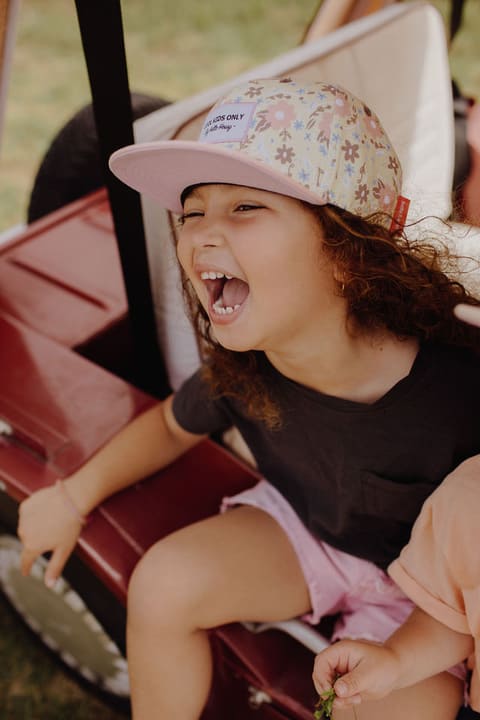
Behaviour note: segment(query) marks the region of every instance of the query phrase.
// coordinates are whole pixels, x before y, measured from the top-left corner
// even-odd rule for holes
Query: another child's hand
[[[333,707],[337,709],[345,708],[359,703],[363,700],[371,700],[380,698],[386,695],[397,687],[396,683],[400,673],[399,660],[392,650],[381,645],[365,641],[355,641],[345,640],[333,644],[318,655],[315,660],[313,680],[319,696],[333,686],[336,696]]]
[[[23,550],[21,556],[21,571],[25,576],[30,573],[34,561],[41,555],[46,552],[52,552],[46,571],[44,579],[47,586],[52,587],[62,572],[64,566],[76,543],[82,528],[82,522],[80,514],[77,519],[67,505],[60,489],[55,485],[38,491],[21,503],[19,513],[18,535],[23,545]]]

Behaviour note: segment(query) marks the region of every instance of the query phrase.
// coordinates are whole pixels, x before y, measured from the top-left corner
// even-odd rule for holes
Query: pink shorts
[[[313,537],[285,498],[267,480],[261,480],[256,486],[232,497],[224,498],[221,508],[222,512],[236,505],[251,505],[268,513],[278,522],[289,538],[296,553],[308,587],[311,601],[311,612],[301,618],[313,625],[317,625],[323,616],[340,614],[333,628],[332,641],[344,638],[369,640],[383,642],[405,621],[412,611],[414,604],[389,577],[386,573],[371,562],[340,551]],[[461,664],[450,670],[455,676],[465,679],[465,666]]]

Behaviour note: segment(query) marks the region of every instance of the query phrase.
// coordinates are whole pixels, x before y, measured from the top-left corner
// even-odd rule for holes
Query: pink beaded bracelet
[[[61,493],[66,505],[67,505],[70,510],[71,514],[79,521],[82,526],[88,523],[89,518],[81,513],[70,496],[66,488],[62,479],[57,479],[55,485]]]

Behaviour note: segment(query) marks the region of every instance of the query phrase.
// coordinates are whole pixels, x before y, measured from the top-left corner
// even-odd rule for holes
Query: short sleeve
[[[473,589],[476,594],[480,586],[480,564],[478,560],[478,549],[480,545],[480,525],[479,520],[480,498],[480,457],[474,457],[464,462],[452,473],[445,480],[426,501],[414,525],[409,543],[403,549],[399,557],[388,568],[389,575],[413,601],[426,612],[452,629],[464,633],[472,633],[471,620],[469,616],[468,599]]]
[[[225,402],[222,398],[213,398],[208,385],[203,379],[201,369],[200,369],[184,382],[174,396],[172,409],[175,419],[183,429],[194,434],[210,434],[223,431],[231,427],[232,421]]]

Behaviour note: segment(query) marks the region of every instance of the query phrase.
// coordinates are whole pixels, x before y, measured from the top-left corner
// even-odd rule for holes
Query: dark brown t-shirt
[[[408,541],[412,525],[424,501],[449,472],[465,459],[480,452],[480,361],[473,352],[445,346],[425,344],[419,352],[410,373],[374,404],[365,404],[325,395],[285,378],[262,356],[262,369],[271,392],[282,412],[283,424],[279,430],[270,430],[262,423],[248,417],[240,401],[225,397],[213,399],[199,371],[186,381],[174,398],[173,410],[178,423],[188,431],[200,434],[221,432],[234,424],[252,451],[262,475],[283,494],[312,533],[336,548],[371,561],[385,569]]]

